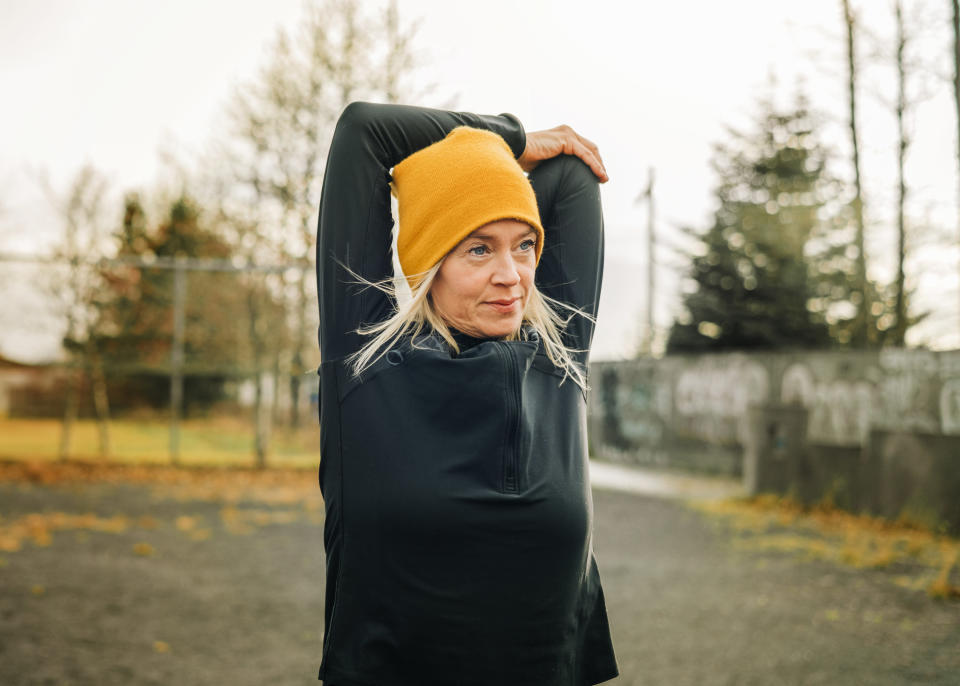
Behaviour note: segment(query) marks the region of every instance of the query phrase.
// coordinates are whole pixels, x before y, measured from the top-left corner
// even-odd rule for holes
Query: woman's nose
[[[498,284],[513,285],[520,281],[520,276],[516,263],[512,256],[507,255],[497,261],[493,277],[493,281]]]

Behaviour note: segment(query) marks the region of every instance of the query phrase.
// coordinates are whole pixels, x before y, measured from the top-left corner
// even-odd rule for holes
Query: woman
[[[321,198],[317,255],[321,355],[321,459],[319,479],[326,510],[324,539],[327,561],[325,631],[319,677],[328,686],[587,686],[618,676],[592,540],[592,500],[589,486],[586,426],[586,371],[600,289],[603,260],[603,226],[598,181],[607,179],[596,147],[566,126],[527,135],[517,118],[356,101],[342,113],[331,143]],[[412,293],[402,305],[391,285],[391,188],[398,199],[397,256]]]

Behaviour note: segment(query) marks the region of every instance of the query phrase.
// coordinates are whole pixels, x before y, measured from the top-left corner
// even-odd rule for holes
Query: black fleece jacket
[[[336,686],[587,686],[618,676],[592,537],[593,507],[589,484],[585,393],[550,362],[534,329],[526,324],[523,340],[476,339],[456,331],[462,351],[456,356],[437,333],[402,341],[357,378],[350,373],[345,358],[365,342],[355,328],[390,316],[396,304],[380,291],[355,284],[337,260],[371,281],[392,276],[389,170],[408,155],[442,138],[456,126],[466,125],[498,132],[519,158],[526,146],[523,127],[514,115],[481,115],[407,106],[355,102],[342,113],[331,144],[321,197],[316,268],[320,308],[321,388],[319,481],[325,504],[324,542],[327,568],[323,649],[318,678]],[[546,238],[535,281],[540,292],[596,315],[603,267],[603,220],[597,179],[579,158],[563,155],[541,163],[529,176],[536,193]],[[576,362],[585,372],[594,329],[591,321],[576,315],[564,331],[564,344],[578,349]]]

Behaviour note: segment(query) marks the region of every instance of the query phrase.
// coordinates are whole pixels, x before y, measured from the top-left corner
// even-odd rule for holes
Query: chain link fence
[[[35,365],[4,359],[0,365],[0,421],[5,425],[3,457],[102,458],[153,462],[190,463],[315,464],[319,458],[317,420],[319,351],[316,344],[317,310],[312,264],[255,264],[234,259],[125,256],[96,260],[69,260],[0,253],[0,268],[10,277],[14,271],[27,271],[50,320],[60,324],[63,353],[59,359]],[[30,336],[17,321],[8,321],[3,335]]]

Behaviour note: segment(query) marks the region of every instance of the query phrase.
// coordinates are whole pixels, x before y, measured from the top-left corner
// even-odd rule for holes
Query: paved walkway
[[[221,487],[189,490],[124,483],[48,484],[0,483],[0,544],[15,526],[33,526],[38,541],[25,540],[19,552],[0,552],[0,685],[108,686],[229,684],[233,686],[315,684],[321,643],[323,574],[322,527],[313,473],[304,474],[303,498],[284,497],[274,485],[261,495],[228,502]],[[892,584],[890,571],[863,571],[822,562],[803,562],[790,555],[739,550],[724,529],[685,503],[684,498],[713,497],[736,484],[653,473],[597,463],[593,466],[596,549],[621,675],[608,685],[709,686],[960,684],[960,603],[937,601]],[[38,530],[45,520],[51,527],[46,541]]]
[[[695,500],[707,500],[738,496],[745,493],[741,480],[727,477],[708,477],[629,466],[593,459],[590,464],[591,483],[594,489],[611,490],[655,497],[676,498]]]

